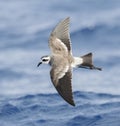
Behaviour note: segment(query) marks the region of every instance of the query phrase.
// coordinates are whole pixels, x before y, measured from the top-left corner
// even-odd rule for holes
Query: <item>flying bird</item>
[[[78,68],[84,68],[91,69],[102,70],[102,69],[93,65],[92,57],[92,53],[89,53],[83,56],[79,57],[73,57],[72,53],[70,36],[69,32],[69,28],[70,18],[68,17],[58,23],[51,33],[49,39],[49,46],[51,51],[51,55],[46,55],[41,57],[41,61],[37,64],[38,68],[40,64],[49,64],[51,67],[50,74],[51,80],[54,86],[62,98],[71,105],[74,106],[75,106],[74,99],[73,101],[72,85],[72,81],[71,83],[72,77],[72,69],[77,67]]]

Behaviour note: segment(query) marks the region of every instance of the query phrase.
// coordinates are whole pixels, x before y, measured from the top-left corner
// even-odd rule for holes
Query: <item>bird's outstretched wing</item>
[[[71,82],[72,74],[70,69],[68,66],[64,67],[64,69],[59,69],[58,71],[57,67],[55,70],[54,67],[51,69],[50,73],[51,79],[54,85],[54,86],[63,99],[69,103],[70,104],[74,106],[75,106],[74,99],[73,101],[72,87]]]
[[[69,52],[67,53],[71,52],[71,44],[69,32],[69,19],[70,21],[69,17],[63,20],[59,23],[58,24],[54,29],[51,34],[49,40],[49,45],[52,52],[53,53],[60,53],[60,51]]]
[[[64,100],[68,102],[70,104],[74,106],[75,106],[73,99],[72,91],[71,80],[72,76],[70,64],[70,61],[69,61],[72,56],[71,55],[71,46],[69,32],[69,18],[67,18],[58,23],[58,24],[54,29],[51,34],[49,40],[49,45],[52,53],[51,60],[51,64],[52,68],[50,72],[51,79],[53,83],[53,84],[58,92]]]

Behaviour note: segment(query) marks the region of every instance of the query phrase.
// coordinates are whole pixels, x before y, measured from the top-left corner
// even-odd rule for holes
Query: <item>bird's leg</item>
[[[84,66],[81,65],[77,67],[80,68],[95,70],[100,70],[101,71],[103,69],[95,66],[93,66],[87,67],[89,66]]]
[[[94,66],[93,66],[91,67],[89,68],[91,69],[93,69],[100,70],[101,72],[102,68]]]

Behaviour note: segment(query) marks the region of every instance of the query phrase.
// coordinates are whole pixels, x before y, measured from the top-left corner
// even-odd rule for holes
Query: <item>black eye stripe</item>
[[[44,59],[41,61],[48,61],[48,59]]]

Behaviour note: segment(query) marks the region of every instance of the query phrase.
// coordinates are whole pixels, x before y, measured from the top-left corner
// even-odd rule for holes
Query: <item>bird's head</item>
[[[38,64],[37,67],[38,67],[42,64],[49,64],[50,60],[50,56],[43,56],[42,55],[41,60]]]

